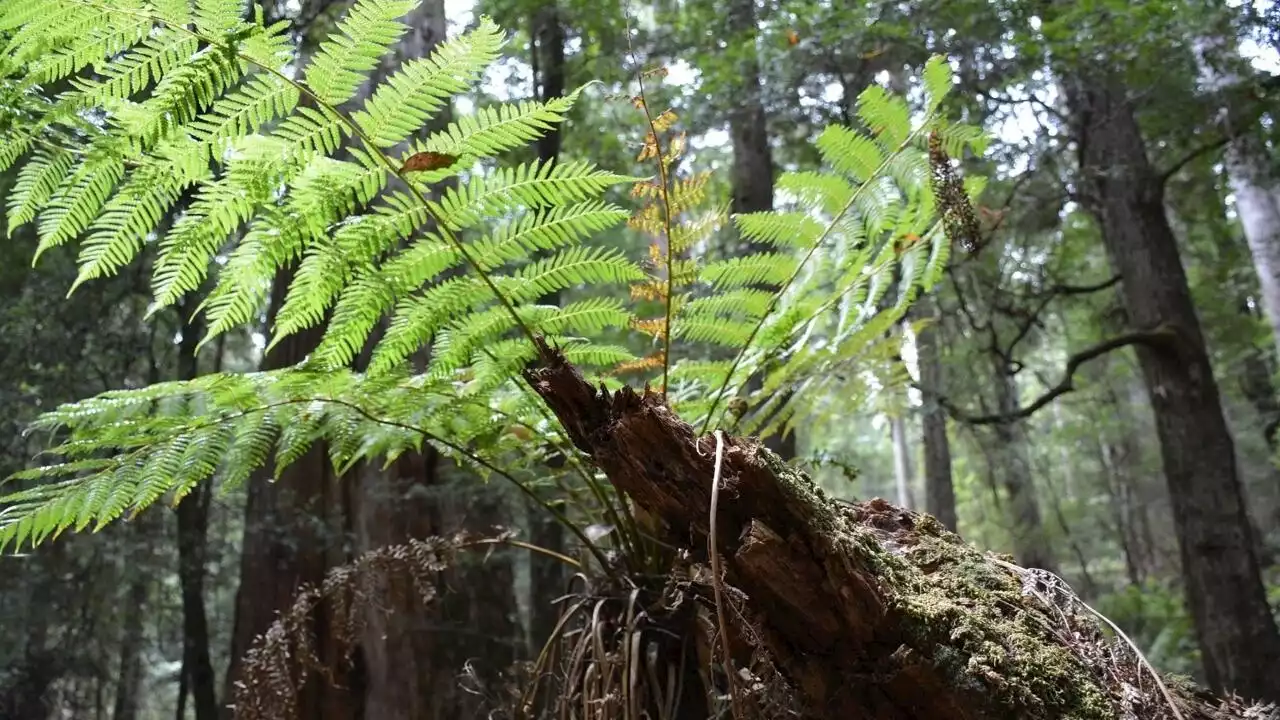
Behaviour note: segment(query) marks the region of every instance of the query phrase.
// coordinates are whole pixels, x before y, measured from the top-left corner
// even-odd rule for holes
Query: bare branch
[[[1068,360],[1061,380],[1043,395],[1030,404],[1009,413],[980,415],[972,415],[957,407],[944,397],[925,388],[920,389],[936,398],[938,403],[956,420],[971,425],[1004,424],[1027,418],[1062,395],[1075,390],[1074,375],[1083,364],[1120,348],[1137,344],[1156,346],[1168,345],[1177,337],[1173,329],[1163,326],[1152,330],[1130,332],[1117,336],[1072,355]]]

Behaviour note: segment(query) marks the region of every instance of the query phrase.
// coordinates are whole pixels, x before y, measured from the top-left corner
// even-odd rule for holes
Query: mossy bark
[[[751,439],[725,438],[717,536],[729,598],[734,598],[729,641],[735,656],[767,657],[781,674],[805,717],[847,720],[901,718],[964,720],[986,718],[1072,718],[1083,720],[1174,717],[1148,677],[1149,696],[1125,699],[1124,678],[1139,671],[1115,664],[1114,645],[1101,637],[1077,638],[1063,632],[1066,615],[1000,559],[973,549],[931,517],[902,510],[880,500],[853,505],[834,502],[803,474]],[[700,436],[666,407],[660,395],[626,389],[614,394],[593,388],[555,351],[546,348],[545,361],[526,376],[567,428],[572,439],[638,507],[663,521],[668,540],[699,553],[707,546],[716,438]],[[1215,711],[1181,693],[1183,718],[1240,717]],[[1083,625],[1067,623],[1077,636]]]

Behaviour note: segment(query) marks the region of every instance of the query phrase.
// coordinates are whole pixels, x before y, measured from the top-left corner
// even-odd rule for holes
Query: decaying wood
[[[725,582],[737,602],[733,643],[745,643],[770,658],[799,700],[806,717],[848,720],[872,719],[1103,718],[1266,718],[1280,720],[1280,712],[1202,695],[1183,684],[1168,684],[1178,706],[1176,713],[1157,684],[1127,648],[1107,638],[1053,578],[1015,572],[1009,564],[966,545],[930,516],[904,511],[879,500],[848,506],[831,501],[807,478],[750,439],[729,438],[725,444],[717,531]],[[525,375],[566,427],[572,439],[640,509],[662,521],[668,540],[697,552],[706,548],[715,452],[715,438],[701,437],[667,408],[660,395],[625,388],[615,394],[591,386],[558,352],[545,348],[544,361]]]

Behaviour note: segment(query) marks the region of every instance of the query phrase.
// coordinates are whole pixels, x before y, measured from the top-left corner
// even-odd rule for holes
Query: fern
[[[536,355],[535,332],[612,387],[619,372],[662,372],[670,400],[690,419],[716,423],[721,397],[762,375],[766,392],[787,386],[790,399],[744,420],[744,426],[770,433],[860,360],[885,357],[882,336],[920,290],[935,282],[949,252],[937,221],[922,133],[936,131],[936,153],[978,145],[982,136],[937,119],[951,76],[939,59],[925,67],[926,118],[913,126],[906,102],[874,88],[858,104],[863,129],[830,128],[818,142],[827,170],[787,175],[778,184],[791,200],[780,212],[734,218],[740,235],[771,250],[729,259],[714,259],[712,241],[729,218],[709,199],[707,175],[669,173],[684,146],[672,112],[646,113],[647,137],[639,159],[657,162],[658,180],[620,176],[581,162],[500,165],[496,156],[529,143],[561,124],[583,90],[553,100],[483,107],[434,132],[425,131],[454,95],[469,90],[503,49],[503,35],[487,17],[425,58],[407,61],[362,99],[358,90],[403,32],[413,0],[360,0],[296,74],[285,28],[254,21],[241,1],[0,0],[6,109],[0,168],[24,161],[8,205],[11,225],[35,222],[42,252],[75,244],[80,270],[75,286],[118,271],[149,253],[155,310],[211,286],[200,304],[212,337],[257,320],[273,283],[289,277],[269,342],[322,326],[321,343],[302,366],[265,373],[219,375],[102,395],[46,413],[36,426],[55,437],[50,463],[18,474],[23,486],[0,499],[0,547],[38,542],[67,529],[95,528],[165,498],[178,499],[198,482],[239,483],[260,467],[284,468],[322,438],[337,469],[414,450],[426,442],[487,473],[500,456],[531,461],[540,450],[508,431],[519,426],[552,434],[544,411],[514,381]],[[601,195],[623,181],[644,204],[628,224],[654,238],[648,271],[618,250],[587,242],[628,217]],[[588,296],[557,308],[538,303],[548,293],[627,285],[637,301],[662,303],[663,317],[637,318],[624,302]],[[661,338],[661,353],[639,358],[618,341],[629,328]],[[708,352],[673,361],[672,338]],[[422,171],[413,161],[426,152],[451,161]],[[71,88],[55,98],[41,94],[53,78]],[[349,366],[362,355],[369,363],[359,374]]]
[[[509,344],[512,358],[533,358],[527,336],[537,329],[581,361],[608,366],[631,358],[630,352],[592,339],[631,324],[631,315],[621,304],[584,301],[558,312],[535,304],[549,290],[635,281],[640,268],[617,251],[585,246],[585,239],[621,222],[627,214],[599,198],[605,190],[629,179],[580,162],[490,168],[489,158],[534,141],[561,123],[582,91],[549,101],[484,107],[433,133],[422,133],[454,95],[471,89],[502,49],[505,37],[486,17],[472,30],[401,66],[361,100],[355,94],[406,29],[401,19],[416,1],[360,0],[295,77],[285,28],[246,20],[248,7],[237,0],[155,3],[46,0],[34,15],[28,2],[0,2],[0,27],[10,28],[4,87],[38,88],[65,78],[70,91],[13,105],[0,155],[5,165],[26,160],[8,204],[11,226],[36,222],[41,252],[76,243],[81,271],[75,285],[114,273],[152,249],[153,313],[214,282],[200,305],[212,337],[256,320],[273,282],[288,268],[293,274],[272,331],[272,343],[313,326],[326,325],[321,344],[304,369],[256,376],[227,376],[101,396],[41,421],[64,435],[52,452],[67,461],[21,475],[26,482],[46,481],[7,496],[0,520],[0,543],[37,541],[68,527],[94,527],[219,474],[233,483],[270,460],[264,448],[276,443],[275,465],[283,467],[323,436],[340,464],[400,452],[423,441],[429,404],[450,408],[461,394],[476,399],[474,428],[492,428],[491,409],[509,401],[520,365],[494,361],[488,348]],[[414,401],[377,407],[404,427],[395,431],[352,416],[374,411],[355,402],[369,392],[395,397],[410,357],[430,348],[433,360],[412,385]],[[420,174],[406,168],[408,157],[427,150],[459,157],[453,166]],[[389,323],[372,350],[369,374],[352,376],[346,366],[367,346],[381,321]],[[453,424],[439,427],[445,448],[458,440]],[[433,184],[450,176],[458,181],[436,199]],[[337,388],[357,392],[336,407]],[[86,124],[83,110],[101,119]]]
[[[784,174],[777,185],[791,201],[777,211],[736,215],[734,222],[744,240],[775,249],[698,265],[692,293],[706,296],[683,304],[672,331],[689,340],[727,347],[737,355],[726,364],[678,363],[672,381],[681,384],[681,412],[704,428],[722,420],[725,394],[740,392],[751,375],[764,373],[761,402],[738,429],[765,434],[783,429],[801,407],[811,407],[849,375],[839,368],[878,353],[877,337],[899,320],[921,289],[930,288],[939,278],[949,254],[949,238],[938,228],[924,138],[930,131],[938,133],[958,152],[969,146],[981,151],[982,134],[941,121],[939,111],[953,80],[944,59],[934,57],[923,70],[925,105],[922,119],[913,124],[907,101],[873,85],[858,97],[857,114],[863,128],[829,126],[815,142],[827,171]],[[881,307],[885,295],[896,283],[898,291],[889,307]],[[760,287],[781,288],[763,296]]]

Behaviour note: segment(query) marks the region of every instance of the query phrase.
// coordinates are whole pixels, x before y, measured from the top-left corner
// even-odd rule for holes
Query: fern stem
[[[715,411],[722,399],[747,352],[786,292],[800,275],[806,265],[844,217],[851,210],[866,188],[887,168],[890,163],[907,148],[930,126],[937,111],[928,114],[919,126],[911,132],[893,152],[888,154],[868,177],[867,181],[858,186],[845,204],[814,241],[794,270],[771,298],[769,303],[736,355],[707,412],[699,432],[705,435],[715,415]]]
[[[79,5],[150,20],[151,22],[186,34],[210,46],[219,48],[269,73],[278,79],[292,86],[345,125],[352,134],[357,137],[384,169],[407,186],[420,204],[429,218],[435,222],[437,231],[456,249],[464,260],[478,275],[511,317],[516,325],[533,345],[544,360],[549,359],[537,342],[535,334],[516,311],[513,303],[504,295],[490,276],[483,269],[456,235],[432,209],[427,197],[415,184],[411,183],[391,159],[385,155],[357,123],[328,103],[322,100],[305,85],[289,77],[280,71],[240,52],[234,45],[225,44],[200,32],[181,25],[176,25],[165,19],[148,13],[122,9],[89,0],[69,0]]]
[[[588,488],[602,507],[607,518],[619,532],[625,557],[631,558],[637,545],[629,535],[635,531],[633,518],[626,514],[619,514],[599,483],[581,461],[563,425],[551,412],[526,379],[522,378],[517,384],[521,391],[533,397],[538,411],[549,424],[561,427],[560,433],[554,435],[542,433],[534,428],[530,428],[554,446],[566,460],[570,462],[583,478]],[[486,349],[482,351],[496,362],[496,358]],[[624,517],[631,522],[630,526],[622,521]],[[562,436],[564,445],[560,444],[561,440],[558,436]]]
[[[664,401],[667,397],[670,362],[672,316],[673,312],[674,273],[673,266],[674,252],[672,240],[672,225],[670,199],[670,180],[663,149],[657,128],[649,106],[644,81],[644,74],[642,66],[637,75],[640,102],[656,151],[660,182],[660,194],[666,249],[666,290],[664,299],[665,315],[663,330],[663,359],[662,390]],[[631,40],[631,30],[629,19],[626,27],[627,33],[628,50],[633,62],[640,68]]]

